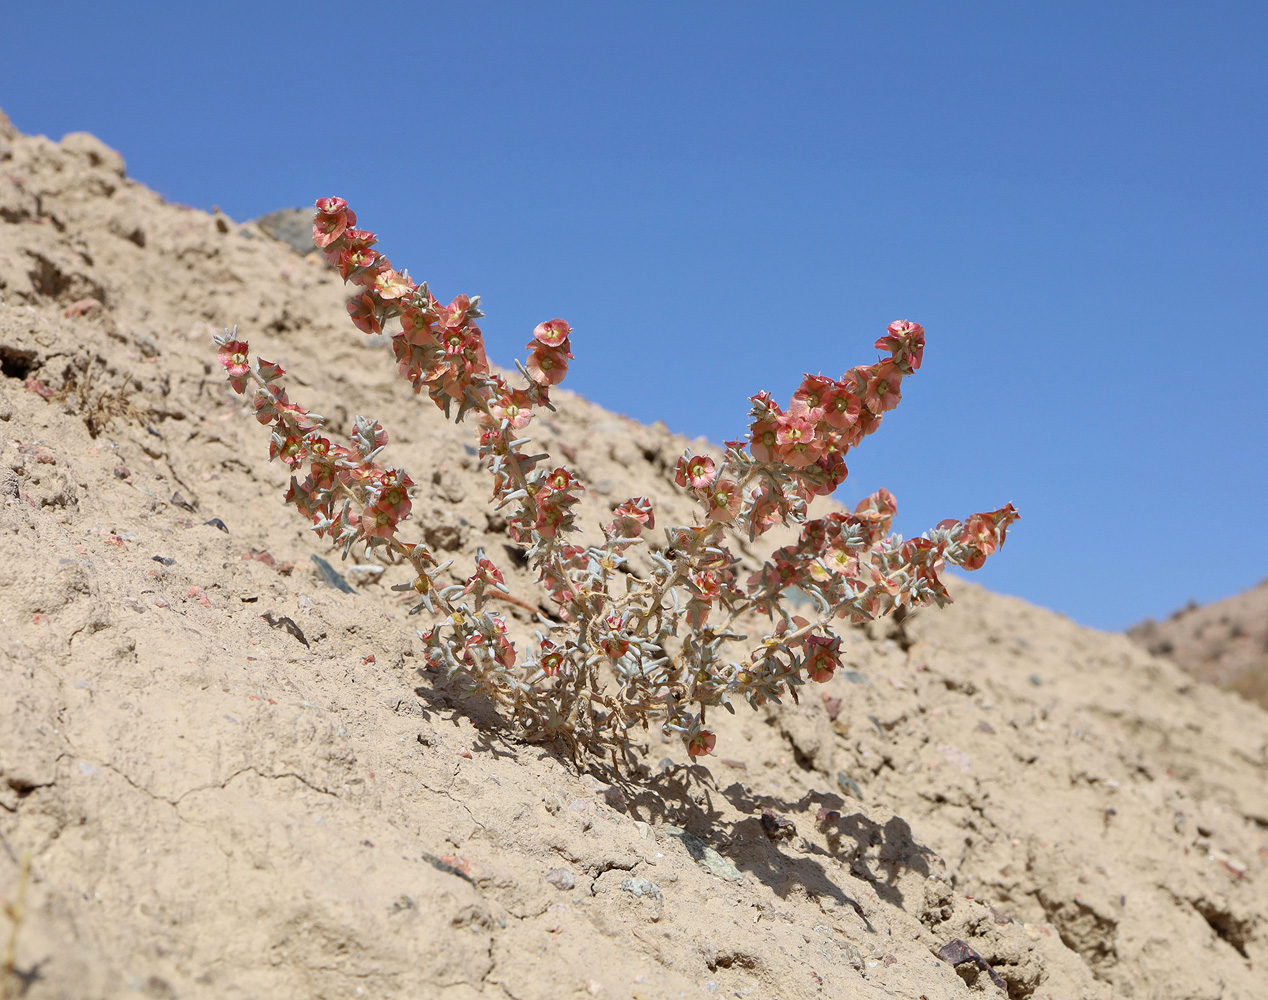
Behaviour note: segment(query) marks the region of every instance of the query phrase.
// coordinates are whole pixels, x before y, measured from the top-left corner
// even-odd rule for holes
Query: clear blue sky
[[[897,495],[903,533],[1014,501],[1024,515],[1005,548],[975,579],[1110,630],[1239,591],[1268,576],[1266,334],[1268,6],[1262,3],[643,3],[253,4],[1,4],[0,105],[24,132],[92,131],[125,155],[131,175],[173,200],[247,219],[333,193],[346,197],[392,258],[442,295],[482,293],[491,356],[509,364],[538,320],[561,315],[576,327],[570,387],[614,410],[717,441],[743,434],[748,395],[764,388],[785,399],[805,371],[833,374],[876,359],[871,344],[891,319],[914,318],[929,331],[925,364],[882,429],[854,453],[844,501],[885,485]]]

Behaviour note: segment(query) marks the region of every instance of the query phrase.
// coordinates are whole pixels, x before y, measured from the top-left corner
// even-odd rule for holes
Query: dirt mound
[[[122,159],[91,136],[21,137],[0,115],[0,894],[13,900],[27,858],[31,877],[7,990],[24,998],[163,997],[747,997],[1261,998],[1268,951],[1268,715],[1116,637],[1080,628],[1051,613],[956,582],[956,605],[849,633],[849,670],[796,704],[722,720],[717,757],[695,766],[650,732],[638,774],[576,768],[552,748],[517,743],[480,705],[463,702],[423,665],[415,625],[391,587],[405,570],[316,563],[330,554],[280,503],[284,475],[213,361],[212,330],[239,323],[257,350],[291,370],[293,394],[346,430],[356,412],[380,416],[393,436],[388,455],[420,480],[414,514],[429,543],[466,572],[481,545],[505,568],[513,594],[531,608],[543,595],[515,566],[464,429],[451,427],[396,378],[388,345],[351,330],[341,285],[315,256],[303,257],[257,228],[170,204],[126,177]],[[592,527],[630,493],[651,497],[664,524],[690,515],[671,479],[685,441],[562,393],[559,413],[529,427],[540,444],[569,458],[589,486],[580,522]],[[529,611],[507,605],[523,632]]]
[[[1129,636],[1153,654],[1170,659],[1194,677],[1238,693],[1268,709],[1268,579],[1255,587],[1235,596],[1203,606],[1192,605],[1173,614],[1163,623],[1147,620],[1129,629]]]

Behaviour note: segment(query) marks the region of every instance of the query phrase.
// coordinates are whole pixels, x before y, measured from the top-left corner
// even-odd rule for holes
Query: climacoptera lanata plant
[[[378,422],[358,416],[348,445],[335,444],[322,435],[323,419],[289,400],[280,366],[248,355],[248,344],[231,332],[217,338],[220,359],[236,392],[252,387],[256,417],[271,427],[270,454],[293,470],[286,499],[347,554],[357,546],[409,562],[414,579],[396,589],[413,590],[433,623],[420,633],[428,661],[458,679],[467,695],[483,695],[529,739],[564,738],[575,746],[624,748],[630,727],[655,724],[680,737],[692,757],[712,752],[715,742],[706,713],[744,701],[755,707],[832,676],[842,661],[835,621],[865,622],[900,608],[950,600],[938,574],[947,563],[975,570],[1000,546],[1017,514],[1012,506],[943,523],[908,541],[890,534],[895,499],[882,489],[851,511],[807,519],[813,497],[830,494],[848,476],[844,457],[899,402],[903,380],[921,365],[925,333],[919,324],[895,321],[874,345],[884,356],[837,379],[808,374],[785,408],[764,392],[753,397],[748,440],[729,442],[720,461],[688,451],[678,462],[676,480],[699,504],[693,523],[664,527],[666,546],[649,550],[652,569],[644,578],[627,572],[627,553],[655,529],[655,513],[645,497],[631,497],[615,507],[598,544],[577,544],[575,509],[584,486],[569,469],[531,451],[525,430],[565,375],[572,355],[569,324],[556,318],[535,327],[517,388],[489,369],[475,300],[461,294],[446,306],[381,255],[342,198],[325,198],[316,204],[314,242],[357,292],[347,310],[362,333],[380,334],[390,318],[400,322],[391,339],[400,375],[455,420],[472,417],[496,506],[556,608],[528,648],[517,649],[489,600],[507,589],[500,571],[483,553],[457,583],[424,545],[398,537],[411,512],[410,476],[379,463],[388,435]],[[799,540],[778,550],[759,572],[744,577],[727,543],[729,532],[754,539],[779,524],[801,524]],[[794,587],[812,602],[804,616],[789,611],[783,598]],[[770,623],[754,635],[739,627],[759,617]]]

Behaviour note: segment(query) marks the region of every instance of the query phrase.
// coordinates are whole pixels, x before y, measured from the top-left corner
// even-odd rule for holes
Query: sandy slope
[[[533,604],[541,595],[512,562],[461,428],[451,428],[395,378],[387,346],[359,336],[344,318],[341,287],[325,268],[251,227],[170,204],[125,177],[122,159],[90,136],[21,137],[0,117],[0,852],[0,893],[12,899],[22,856],[34,859],[11,993],[28,997],[631,997],[1094,998],[1266,998],[1268,990],[1268,715],[1116,637],[1083,629],[1045,611],[959,583],[953,608],[850,634],[851,671],[796,705],[725,720],[716,758],[694,768],[652,733],[641,774],[577,768],[547,747],[519,744],[477,705],[458,703],[423,666],[411,621],[388,586],[404,578],[400,567],[354,579],[355,595],[328,586],[309,557],[326,552],[280,504],[281,470],[267,464],[265,433],[224,386],[209,345],[212,329],[237,322],[260,352],[292,369],[294,395],[345,427],[354,411],[381,415],[393,434],[392,455],[420,481],[415,510],[430,543],[466,567],[481,544],[508,570],[514,594]],[[652,496],[663,524],[690,516],[667,471],[686,442],[568,396],[557,415],[532,427],[539,441],[570,454],[589,486],[582,522],[591,525],[628,494]],[[936,957],[958,939],[992,967]],[[49,400],[27,387],[69,391]]]

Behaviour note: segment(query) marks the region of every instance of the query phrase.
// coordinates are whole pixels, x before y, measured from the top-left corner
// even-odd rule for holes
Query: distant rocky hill
[[[1147,620],[1128,630],[1130,637],[1154,654],[1168,658],[1194,677],[1233,691],[1268,709],[1268,579],[1250,590],[1204,606],[1191,605],[1173,614],[1163,622]]]

